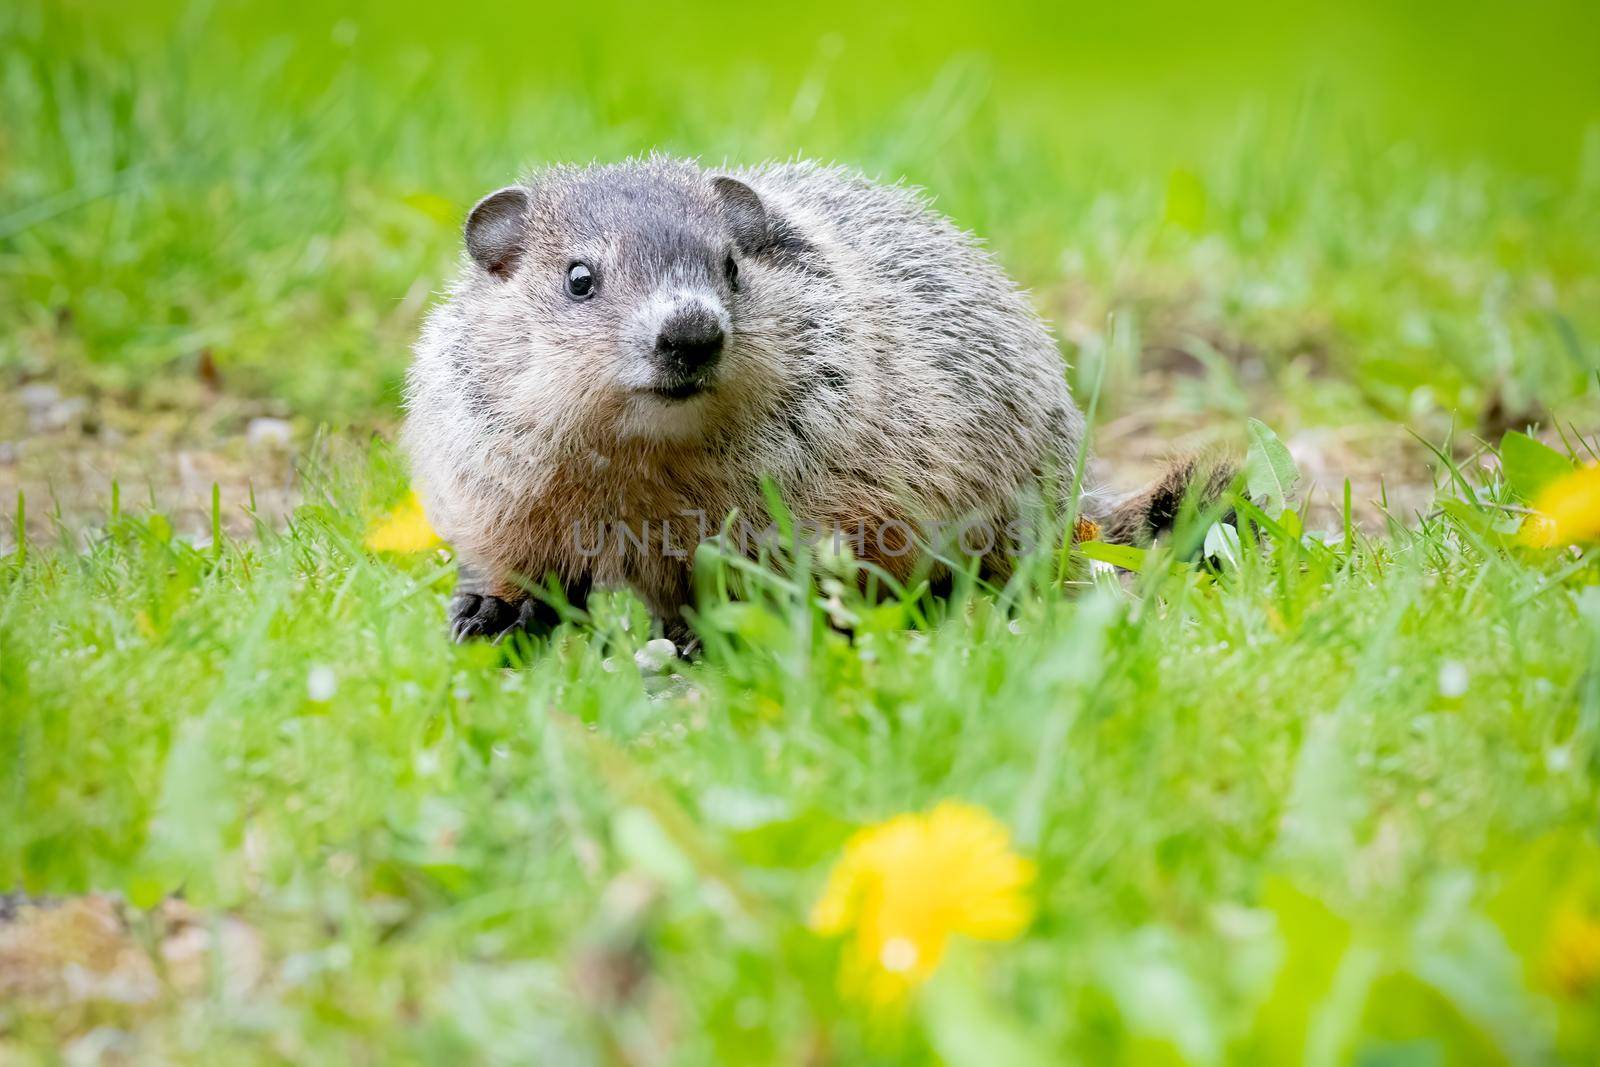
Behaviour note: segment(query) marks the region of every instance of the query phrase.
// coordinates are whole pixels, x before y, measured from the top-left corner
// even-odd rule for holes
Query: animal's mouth
[[[711,390],[710,382],[698,377],[692,377],[676,381],[655,384],[644,390],[647,394],[671,403],[684,402]]]

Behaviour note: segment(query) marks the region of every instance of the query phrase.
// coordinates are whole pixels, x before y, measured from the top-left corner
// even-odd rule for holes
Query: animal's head
[[[461,293],[468,341],[460,346],[458,372],[478,377],[477,391],[495,418],[557,431],[564,426],[621,440],[681,441],[699,436],[760,374],[741,338],[741,322],[751,311],[749,284],[756,273],[749,260],[771,240],[768,212],[752,188],[730,177],[709,175],[690,164],[652,160],[611,166],[558,170],[490,194],[473,207],[464,228],[472,276]]]

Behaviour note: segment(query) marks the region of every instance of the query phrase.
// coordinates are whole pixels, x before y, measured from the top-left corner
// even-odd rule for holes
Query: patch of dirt
[[[262,980],[265,968],[262,940],[254,928],[235,917],[206,915],[178,899],[169,899],[147,914],[136,912],[109,895],[91,894],[58,901],[27,901],[10,896],[7,914],[0,918],[0,1004],[10,1010],[50,1016],[61,1034],[84,1029],[107,1017],[123,1017],[159,1005],[165,998],[198,995],[213,989],[233,998],[246,994]],[[0,1034],[7,1028],[8,1009],[0,1007]]]
[[[1308,496],[1305,518],[1308,529],[1328,531],[1342,527],[1344,481],[1350,480],[1354,523],[1369,534],[1383,530],[1387,515],[1409,526],[1433,504],[1432,455],[1399,424],[1377,419],[1330,425],[1307,425],[1284,405],[1262,401],[1252,409],[1279,432],[1301,471]],[[1151,481],[1176,457],[1196,453],[1220,452],[1242,459],[1247,451],[1244,416],[1197,408],[1184,397],[1170,373],[1146,373],[1117,406],[1122,413],[1104,421],[1094,429],[1090,475],[1118,491],[1133,491]]]
[[[1338,336],[1330,322],[1310,315],[1252,322],[1247,338],[1216,318],[1217,295],[1193,279],[1145,271],[1112,287],[1066,282],[1047,294],[1047,312],[1080,360],[1101,359],[1114,350],[1121,353],[1106,367],[1101,419],[1094,430],[1090,475],[1117,492],[1132,492],[1152,480],[1176,457],[1213,451],[1244,458],[1247,415],[1259,417],[1280,434],[1304,476],[1307,526],[1316,531],[1342,527],[1344,483],[1351,482],[1353,521],[1369,533],[1383,530],[1389,516],[1408,526],[1433,503],[1432,455],[1399,424],[1376,413],[1357,387],[1337,369]]]
[[[210,540],[213,484],[219,488],[223,527],[231,537],[252,533],[256,517],[278,527],[300,500],[295,464],[296,447],[306,436],[304,428],[268,407],[208,392],[196,403],[155,410],[131,408],[112,399],[65,395],[51,384],[37,382],[0,394],[0,554],[16,545],[15,511],[19,494],[25,498],[26,533],[31,543],[56,540],[63,529],[77,535],[105,524],[116,485],[124,512],[153,507],[172,519],[177,534],[196,540]]]

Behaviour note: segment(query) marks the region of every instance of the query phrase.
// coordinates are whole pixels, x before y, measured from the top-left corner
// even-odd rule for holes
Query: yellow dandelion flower
[[[1559,547],[1575,543],[1600,540],[1600,465],[1591,465],[1557,479],[1540,492],[1534,504],[1537,515],[1529,516],[1522,529],[1522,538],[1526,543],[1541,547]]]
[[[952,935],[997,941],[1019,937],[1033,917],[1028,890],[1034,877],[1034,865],[1011,850],[1007,828],[982,808],[947,800],[925,813],[904,814],[856,832],[846,843],[810,916],[812,928],[827,937],[854,934],[847,946],[840,981],[847,990],[881,1006],[895,1003],[936,971]]]
[[[1580,908],[1569,906],[1560,911],[1551,924],[1544,960],[1544,971],[1552,986],[1574,997],[1581,997],[1592,991],[1600,990],[1600,918]]]
[[[411,492],[391,512],[372,523],[364,542],[367,548],[374,551],[403,554],[424,552],[443,543],[428,521],[416,492]]]

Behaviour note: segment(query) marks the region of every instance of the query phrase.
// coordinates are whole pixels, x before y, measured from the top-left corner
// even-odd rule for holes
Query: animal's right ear
[[[769,220],[764,206],[758,194],[746,184],[731,177],[717,176],[710,180],[716,194],[724,217],[740,250],[748,254],[755,252],[767,245],[769,237]]]
[[[509,186],[490,194],[479,201],[469,214],[464,227],[467,250],[476,263],[497,277],[506,277],[512,272],[524,248],[528,225],[528,215],[531,199],[528,190],[521,186]]]

